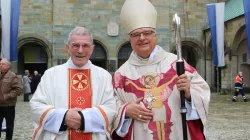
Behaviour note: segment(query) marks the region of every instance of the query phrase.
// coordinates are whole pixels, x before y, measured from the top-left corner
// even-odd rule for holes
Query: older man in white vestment
[[[91,140],[103,140],[110,139],[111,124],[116,113],[116,102],[113,95],[112,78],[110,74],[105,70],[92,64],[89,60],[94,48],[93,39],[91,34],[85,27],[77,27],[71,31],[69,35],[67,47],[70,58],[65,64],[53,67],[47,70],[41,79],[36,91],[30,102],[32,117],[35,123],[35,129],[33,137],[34,140]]]
[[[175,54],[169,53],[163,50],[160,46],[156,45],[157,40],[155,31],[157,18],[157,12],[153,5],[147,0],[126,0],[121,10],[120,21],[126,31],[133,50],[129,58],[115,73],[113,79],[113,84],[118,102],[117,101],[118,116],[115,121],[112,131],[112,137],[115,139],[138,140],[183,140],[182,126],[182,122],[180,110],[180,96],[179,91],[183,90],[185,93],[187,112],[186,116],[187,120],[188,135],[188,139],[197,140],[205,140],[205,127],[207,120],[208,107],[210,98],[210,90],[208,85],[197,72],[194,68],[185,62],[185,74],[178,76],[176,70],[176,62],[177,58]]]

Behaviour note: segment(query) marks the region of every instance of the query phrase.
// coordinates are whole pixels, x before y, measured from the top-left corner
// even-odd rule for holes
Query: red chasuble
[[[69,109],[74,108],[80,108],[84,109],[87,108],[91,108],[92,102],[92,89],[91,84],[90,69],[82,69],[84,70],[76,69],[69,69],[69,92]],[[92,133],[83,133],[82,131],[78,130],[71,130],[70,128],[68,135],[69,140],[92,140]]]

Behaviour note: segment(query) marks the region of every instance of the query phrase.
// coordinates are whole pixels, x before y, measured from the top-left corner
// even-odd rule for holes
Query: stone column
[[[234,79],[236,76],[239,70],[238,66],[237,57],[239,56],[235,55],[232,55],[231,64],[231,79],[230,77],[231,81],[231,88],[233,92],[234,86]]]
[[[118,61],[117,58],[113,57],[112,57],[107,61],[109,62],[108,65],[109,63],[108,70],[112,75],[117,69],[118,62],[117,64]]]
[[[19,72],[18,71],[18,62],[17,61],[15,62],[11,62],[11,71],[15,73]]]
[[[211,67],[212,65],[212,61],[210,60],[206,60],[206,81],[210,87],[212,86],[212,82],[213,76],[212,75],[213,67]]]
[[[204,59],[198,59],[197,61],[196,68],[198,72],[203,78],[204,79],[206,72],[205,74],[204,64],[205,66]]]

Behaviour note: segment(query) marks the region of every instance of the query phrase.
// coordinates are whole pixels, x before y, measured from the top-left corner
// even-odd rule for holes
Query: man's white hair
[[[93,39],[92,35],[89,31],[89,30],[83,27],[78,26],[76,27],[69,33],[68,39],[67,43],[68,41],[68,45],[70,43],[73,35],[80,35],[84,36],[85,35],[89,35],[91,39],[92,45],[93,43]]]

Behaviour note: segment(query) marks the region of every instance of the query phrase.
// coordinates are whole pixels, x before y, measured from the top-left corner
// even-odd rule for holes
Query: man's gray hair
[[[89,35],[91,39],[92,45],[93,43],[93,39],[92,35],[89,31],[89,30],[83,27],[78,26],[76,27],[69,33],[68,39],[67,43],[68,42],[69,45],[71,41],[73,35],[81,35],[79,36]]]
[[[4,58],[0,61],[4,61],[8,66],[12,66],[11,65],[10,61],[6,58]]]

